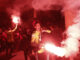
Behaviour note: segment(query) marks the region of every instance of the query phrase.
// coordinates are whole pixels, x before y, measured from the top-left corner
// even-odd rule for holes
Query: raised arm
[[[14,32],[17,28],[18,24],[16,24],[15,28],[11,31]]]
[[[7,31],[9,32],[13,32],[17,29],[17,25],[19,24],[16,24],[15,28],[12,30]]]
[[[51,30],[42,30],[42,32],[52,33],[51,32]]]

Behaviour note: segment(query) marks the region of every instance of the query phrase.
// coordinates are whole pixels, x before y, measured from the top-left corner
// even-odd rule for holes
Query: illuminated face
[[[36,30],[40,30],[41,28],[40,24],[38,22],[35,27]]]

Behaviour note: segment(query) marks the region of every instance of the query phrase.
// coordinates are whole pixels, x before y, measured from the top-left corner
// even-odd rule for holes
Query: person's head
[[[40,30],[41,28],[40,23],[36,23],[34,27],[36,30]]]
[[[32,24],[33,24],[33,26],[35,29],[36,30],[40,31],[41,29],[40,21],[38,20],[34,20]]]

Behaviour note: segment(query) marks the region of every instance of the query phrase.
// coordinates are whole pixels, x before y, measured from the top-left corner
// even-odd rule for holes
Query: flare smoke
[[[79,16],[80,18],[80,14],[79,11],[76,17],[75,17],[73,21],[75,23],[73,25],[69,26],[69,27],[66,33],[67,33],[67,38],[64,42],[65,47],[64,45],[64,47],[66,51],[65,56],[67,57],[72,56],[76,56],[79,52],[79,48],[80,44],[79,46],[80,33],[80,20]]]

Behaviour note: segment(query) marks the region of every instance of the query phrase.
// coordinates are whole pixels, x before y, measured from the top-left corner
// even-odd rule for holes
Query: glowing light
[[[47,44],[45,45],[45,49],[50,52],[53,53],[58,56],[62,57],[63,56],[68,57],[73,56],[71,57],[77,56],[77,55],[79,52],[80,43],[79,45],[80,33],[80,18],[77,18],[80,17],[80,13],[78,16],[79,17],[76,17],[73,22],[75,23],[67,28],[69,29],[66,31],[67,37],[64,41],[60,42],[65,45],[62,47],[58,47],[53,44]]]
[[[38,53],[43,53],[44,52],[44,48],[40,48],[42,49],[38,50]]]
[[[20,23],[20,17],[12,15],[12,17],[13,23],[17,24]]]
[[[66,51],[64,48],[58,47],[53,44],[48,44],[50,43],[46,44],[45,45],[45,49],[50,52],[55,54],[56,55],[61,57],[65,55]]]

